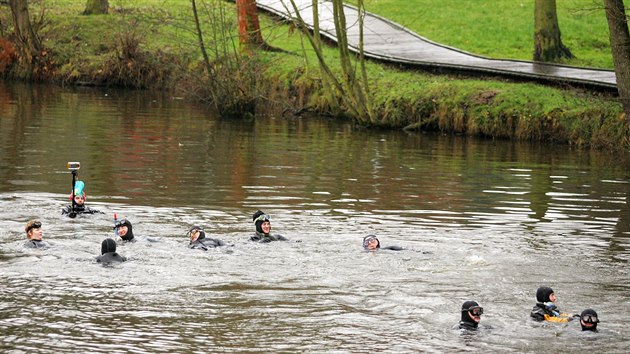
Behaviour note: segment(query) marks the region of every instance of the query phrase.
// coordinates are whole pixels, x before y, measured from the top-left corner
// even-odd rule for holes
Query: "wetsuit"
[[[570,315],[565,313],[560,313],[560,312],[556,305],[549,303],[542,303],[538,302],[533,308],[530,315],[534,320],[539,321],[544,321],[560,323],[565,323],[570,321],[574,318]]]
[[[533,308],[530,315],[535,321],[544,321],[564,323],[572,320],[573,318],[569,314],[560,313],[560,311],[550,298],[554,293],[552,288],[546,286],[542,286],[538,288],[536,295],[537,303]]]
[[[385,247],[380,247],[380,249],[389,250],[398,251],[402,251],[403,249],[402,247],[398,246],[387,246]]]
[[[458,327],[459,329],[470,330],[477,330],[478,328],[478,324],[474,322],[464,321],[460,321]]]
[[[103,264],[116,263],[124,262],[126,261],[126,257],[120,255],[116,252],[109,252],[97,257],[96,259],[98,263],[105,263]]]
[[[69,205],[62,209],[62,215],[66,215],[72,217],[74,217],[79,214],[94,214],[101,213],[101,214],[104,212],[94,209],[93,209],[84,205],[75,205],[74,207],[74,211],[72,205]]]
[[[364,249],[370,251],[380,249],[398,251],[402,251],[403,249],[402,247],[398,246],[389,246],[381,247],[380,242],[376,236],[374,235],[367,235],[363,240],[363,245]],[[370,249],[368,245],[370,240],[376,240],[377,244],[376,249]]]
[[[133,243],[137,241],[137,238],[134,237],[133,233],[129,232],[123,237],[121,237],[122,241],[124,242],[128,242]]]
[[[208,238],[204,238],[202,239],[198,239],[189,243],[189,248],[194,249],[200,249],[206,251],[211,248],[214,248],[227,245],[224,242],[218,239]]]
[[[250,241],[253,241],[261,243],[267,243],[275,241],[288,241],[288,239],[283,236],[279,235],[277,235],[265,234],[260,232],[256,232],[255,236],[250,237]]]
[[[29,240],[23,245],[27,248],[47,248],[50,246],[47,242],[40,240]]]
[[[116,251],[116,242],[110,238],[106,238],[102,243],[101,251],[101,255],[96,258],[97,262],[106,264],[113,263],[118,263],[126,261],[126,258],[120,255]]]

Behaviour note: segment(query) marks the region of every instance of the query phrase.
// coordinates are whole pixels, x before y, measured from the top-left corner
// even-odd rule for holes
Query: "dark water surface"
[[[343,123],[316,118],[288,119],[261,117],[251,120],[221,120],[197,106],[151,93],[0,84],[0,352],[18,353],[99,352],[105,353],[206,352],[453,352],[462,351],[507,352],[577,351],[626,352],[630,344],[630,164],[628,154],[595,153],[563,147],[394,132],[356,130]],[[590,306],[600,314],[600,333],[582,333],[577,323],[543,326],[528,319],[539,285],[553,286],[561,309],[575,314]],[[119,244],[119,252],[132,260],[112,268],[95,264],[102,239],[112,236],[113,214],[131,219],[136,235],[160,237],[158,243]],[[71,175],[65,168],[66,161],[81,161],[80,178],[85,181],[89,205],[106,213],[72,220],[60,216],[60,209],[69,202]],[[467,336],[454,329],[462,302],[474,298],[486,309],[481,323],[494,327]],[[292,241],[261,245],[247,242],[253,230],[251,216],[259,208],[271,214],[274,230]],[[186,229],[195,222],[205,226],[209,234],[235,246],[205,252],[187,249]],[[43,221],[44,238],[54,246],[47,250],[24,249],[24,223],[35,216]],[[402,245],[406,251],[362,252],[361,240],[367,233],[377,233],[383,245]]]

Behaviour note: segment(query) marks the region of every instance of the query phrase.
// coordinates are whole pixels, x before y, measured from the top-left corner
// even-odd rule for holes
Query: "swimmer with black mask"
[[[459,329],[470,330],[477,330],[478,327],[481,320],[481,316],[483,313],[483,307],[479,306],[477,302],[470,300],[463,303],[461,310],[461,318],[459,324]]]
[[[592,309],[585,309],[580,315],[580,324],[583,331],[590,331],[597,332],[597,325],[599,321],[597,313]]]
[[[569,314],[561,313],[555,303],[556,301],[556,297],[552,288],[544,286],[538,288],[536,295],[537,302],[529,315],[536,321],[544,321],[560,323],[565,323],[570,321],[573,319]]]
[[[127,260],[126,257],[122,256],[116,252],[116,243],[112,238],[107,238],[102,242],[101,249],[101,255],[96,258],[96,261],[99,263],[108,264],[125,262]]]
[[[190,238],[189,246],[188,247],[192,249],[200,249],[205,251],[210,250],[208,249],[227,245],[219,239],[217,239],[206,237],[205,231],[199,226],[194,225],[188,231],[186,235]]]
[[[380,242],[376,236],[372,234],[368,235],[363,238],[363,247],[364,249],[369,251],[381,249],[388,250],[400,251],[404,249],[403,248],[399,246],[391,246],[381,247]]]
[[[271,232],[270,216],[266,214],[263,211],[259,210],[253,214],[253,221],[255,225],[256,232],[254,236],[250,237],[250,241],[253,241],[262,243],[266,243],[274,241],[288,241],[288,239],[283,236],[279,235],[273,235],[269,232]]]

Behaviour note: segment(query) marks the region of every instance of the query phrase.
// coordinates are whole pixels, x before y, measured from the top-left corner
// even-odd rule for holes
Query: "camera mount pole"
[[[77,177],[77,173],[76,169],[71,171],[72,175],[72,192],[71,196],[72,208],[72,212],[74,215],[76,207],[75,196],[75,188]]]

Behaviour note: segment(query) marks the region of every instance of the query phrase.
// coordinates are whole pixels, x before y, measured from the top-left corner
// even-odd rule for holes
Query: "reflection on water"
[[[0,350],[23,352],[103,352],[286,351],[290,352],[461,351],[541,351],[553,348],[623,352],[628,347],[630,231],[630,165],[627,155],[577,151],[567,148],[396,132],[358,131],[343,123],[316,118],[284,119],[263,116],[249,121],[217,119],[198,107],[152,93],[12,85],[0,87]],[[528,320],[539,284],[555,288],[560,308],[572,314],[593,306],[602,318],[599,335],[580,333],[578,324],[543,327]],[[135,234],[161,238],[159,243],[137,242],[117,249],[132,261],[107,268],[93,263],[104,237],[112,237],[113,214],[132,220]],[[69,202],[71,176],[65,168],[66,161],[81,161],[89,205],[106,213],[72,220],[61,218],[60,209]],[[494,328],[468,337],[450,329],[458,320],[461,303],[474,298],[486,308],[482,321]],[[274,230],[292,241],[261,245],[246,242],[253,229],[251,215],[259,208],[271,213]],[[195,222],[234,247],[203,252],[186,249],[185,231]],[[33,216],[44,222],[44,238],[54,245],[50,250],[24,250],[23,224]],[[367,253],[360,251],[361,238],[368,233],[378,234],[383,245],[401,245],[406,251]]]

